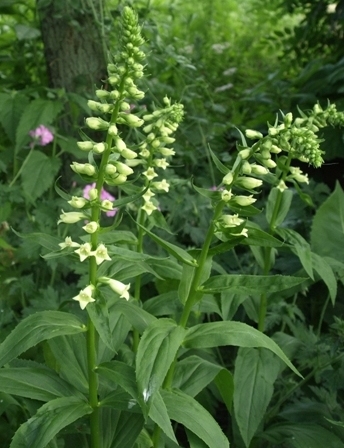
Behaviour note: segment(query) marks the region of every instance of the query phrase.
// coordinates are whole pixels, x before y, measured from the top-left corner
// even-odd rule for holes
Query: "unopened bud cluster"
[[[171,104],[170,98],[164,97],[164,103],[165,107],[156,110],[150,114],[143,115],[143,118],[146,124],[142,129],[147,134],[145,141],[140,144],[139,148],[145,170],[143,174],[145,177],[145,186],[150,186],[150,189],[143,195],[144,203],[142,208],[149,216],[157,207],[151,198],[156,195],[152,191],[169,191],[169,185],[165,178],[158,180],[159,172],[166,170],[169,165],[169,158],[175,154],[175,151],[167,146],[176,140],[172,137],[183,117],[183,104]]]
[[[88,237],[83,238],[84,242],[80,244],[67,237],[60,245],[61,250],[71,251],[79,257],[80,263],[88,259],[93,267],[111,260],[107,247],[99,240],[101,228],[100,215],[101,210],[108,216],[114,216],[116,210],[112,202],[113,198],[109,193],[105,199],[103,185],[119,186],[125,183],[128,177],[134,174],[135,167],[146,163],[146,159],[139,156],[137,148],[128,147],[123,138],[121,132],[123,126],[134,128],[141,127],[145,123],[143,119],[131,113],[132,101],[141,100],[144,96],[144,92],[137,87],[136,83],[143,75],[143,67],[142,62],[146,56],[139,47],[144,43],[136,15],[130,7],[124,7],[121,20],[120,44],[121,50],[108,65],[108,76],[107,83],[111,90],[100,89],[96,90],[97,100],[89,100],[88,105],[94,116],[86,118],[85,123],[89,129],[104,132],[104,138],[98,143],[85,136],[84,140],[77,143],[80,150],[90,153],[88,157],[88,163],[72,162],[71,169],[90,185],[86,197],[72,196],[68,202],[70,206],[78,210],[71,212],[62,212],[58,223],[73,224],[83,220],[82,228]],[[129,301],[129,291],[130,285],[126,285],[116,280],[105,277],[94,276],[95,269],[90,269],[90,284],[80,291],[73,299],[79,302],[82,309],[96,300],[98,286],[102,284],[108,286],[121,297]],[[166,185],[161,181],[161,188],[167,189]],[[159,161],[160,167],[164,168],[163,161]],[[144,193],[149,196],[149,189]]]

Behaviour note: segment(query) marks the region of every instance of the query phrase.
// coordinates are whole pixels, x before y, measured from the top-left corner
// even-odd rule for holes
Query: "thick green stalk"
[[[141,275],[138,275],[135,279],[135,288],[134,295],[135,299],[139,302],[140,301],[141,287]],[[143,251],[143,242],[144,232],[141,226],[139,226],[138,231],[137,253],[142,253]],[[133,350],[136,354],[138,348],[139,342],[139,333],[137,329],[133,328]],[[145,217],[145,216],[142,210],[139,211],[138,221],[140,225],[144,225]]]
[[[258,315],[258,330],[264,333],[265,324],[265,320],[267,312],[267,294],[263,293],[260,298],[260,303]],[[276,200],[273,211],[270,223],[269,224],[269,232],[272,236],[275,232],[276,222],[280,208],[283,194],[280,190],[278,190]],[[271,258],[272,247],[266,247],[264,251],[264,262],[263,275],[268,275],[272,267]],[[281,180],[284,181],[288,172],[289,168],[292,158],[290,152],[286,164],[286,168],[282,176]]]
[[[206,260],[207,260],[209,248],[214,234],[215,223],[221,215],[225,202],[221,200],[216,206],[213,219],[210,224],[207,233],[202,249],[198,264],[195,270],[188,296],[186,299],[184,308],[179,324],[181,327],[185,328],[187,324],[191,310],[195,302],[199,286],[200,286],[201,278]],[[170,368],[165,380],[164,385],[165,388],[170,388],[172,384],[173,377],[177,359],[175,359]]]
[[[98,377],[95,371],[97,364],[97,333],[90,316],[88,319],[87,344],[87,353],[89,384],[89,402],[94,411],[90,416],[90,434],[91,448],[101,448],[100,441],[100,418],[98,400]],[[104,182],[104,170],[111,153],[112,137],[108,134],[106,139],[107,147],[102,156],[96,185],[98,192],[98,199],[100,202],[100,197]],[[97,265],[94,257],[89,257],[89,283],[96,287],[97,279]],[[100,208],[98,203],[92,207],[91,216],[92,221],[99,223],[100,217]],[[96,250],[98,245],[98,237],[99,231],[91,234],[91,242],[92,250]],[[120,105],[120,99],[116,104],[111,118],[110,123],[116,123]],[[121,95],[124,87],[124,77],[120,87]]]
[[[195,302],[203,271],[205,263],[207,259],[209,249],[214,233],[215,224],[217,220],[221,215],[225,202],[221,200],[216,206],[213,219],[210,224],[202,249],[197,268],[195,268],[194,274],[188,295],[186,299],[184,309],[179,324],[181,327],[185,328],[187,324],[191,310]],[[163,386],[166,389],[171,388],[178,357],[176,356],[170,367],[165,379]],[[156,425],[153,433],[152,440],[154,448],[158,447],[161,431],[160,427]]]

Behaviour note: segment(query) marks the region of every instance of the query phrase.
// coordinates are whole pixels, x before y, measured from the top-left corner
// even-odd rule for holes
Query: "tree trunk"
[[[95,85],[100,85],[100,81],[106,76],[106,65],[102,39],[95,15],[99,15],[103,0],[88,0],[87,6],[83,0],[37,0],[37,9],[41,23],[41,29],[50,87],[55,88],[64,88],[66,92],[83,93],[91,93]]]

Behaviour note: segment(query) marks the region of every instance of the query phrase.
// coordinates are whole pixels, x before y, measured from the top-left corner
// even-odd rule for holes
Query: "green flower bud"
[[[230,190],[223,190],[221,194],[221,199],[225,202],[226,202],[230,201],[233,195],[232,194]]]
[[[109,92],[105,90],[99,89],[95,91],[96,96],[100,99],[107,99],[109,96]]]
[[[111,124],[108,130],[108,134],[113,137],[117,136],[118,134],[118,130],[116,125],[115,124]]]
[[[251,174],[252,169],[250,163],[248,161],[244,160],[242,164],[241,169],[243,174]]]
[[[166,157],[175,155],[175,151],[173,149],[162,147],[164,148],[159,148],[159,150],[160,154]]]
[[[105,142],[101,142],[96,144],[93,146],[93,151],[97,154],[102,154],[107,148],[107,144]]]
[[[86,205],[87,201],[85,198],[81,197],[72,196],[72,199],[67,202],[73,207],[79,209],[84,207]]]
[[[81,142],[77,142],[77,145],[80,150],[85,151],[89,151],[93,149],[93,143],[89,141],[83,141]]]
[[[131,114],[127,114],[124,116],[121,115],[120,119],[121,117],[129,126],[134,127],[141,127],[144,123],[144,121],[136,116],[136,115]]]
[[[129,167],[125,164],[121,162],[115,162],[115,166],[116,166],[118,172],[123,175],[128,176],[134,173],[134,171]]]
[[[95,188],[93,188],[89,190],[89,199],[92,201],[97,199],[98,197],[98,190]]]
[[[59,218],[58,224],[62,222],[64,223],[71,224],[78,222],[81,220],[86,219],[87,217],[84,213],[78,212],[64,212],[62,209],[62,213],[60,216],[60,220]]]
[[[252,195],[248,196],[242,196],[238,195],[240,196],[235,196],[234,199],[235,203],[241,206],[247,206],[252,204],[257,201],[256,200]]]
[[[96,117],[89,117],[87,118],[86,119],[86,123],[89,128],[95,130],[105,130],[109,128],[109,123],[106,121],[100,118]]]
[[[164,136],[160,138],[161,141],[166,144],[171,144],[175,142],[175,138],[170,137],[166,136]]]
[[[126,159],[136,159],[137,157],[137,156],[136,152],[133,151],[128,148],[126,148],[122,151],[121,152],[121,156],[125,158]]]
[[[117,174],[117,170],[116,166],[115,166],[111,164],[107,164],[105,167],[105,173],[110,176],[113,176],[116,172]]]
[[[120,152],[127,148],[127,147],[125,143],[122,139],[118,137],[117,139],[116,137],[115,143],[116,149]]]
[[[251,168],[252,174],[261,175],[265,175],[269,173],[269,171],[266,167],[260,166],[262,165],[251,164]]]
[[[250,149],[244,149],[240,151],[239,152],[240,157],[244,160],[250,157],[251,152]]]
[[[258,139],[263,138],[263,134],[257,131],[249,129],[245,130],[245,132],[246,138],[254,139]]]
[[[236,183],[238,186],[251,190],[253,189],[261,186],[263,182],[262,180],[253,178],[251,177],[243,177],[239,179],[238,179]]]
[[[94,166],[88,163],[84,164],[76,163],[78,162],[74,162],[70,165],[72,170],[78,174],[84,174],[89,176],[93,176],[95,174],[96,170]]]
[[[90,234],[94,233],[98,230],[99,226],[98,222],[92,221],[86,224],[86,225],[82,227],[86,232]]]
[[[118,174],[118,175],[110,180],[105,180],[111,185],[115,185],[115,186],[124,184],[127,180],[127,176],[126,176],[123,174]]]
[[[272,145],[270,151],[271,153],[278,154],[283,151],[282,150],[282,149],[275,145]]]
[[[227,185],[231,185],[233,181],[233,174],[232,172],[228,172],[224,177],[222,181],[223,184]]]

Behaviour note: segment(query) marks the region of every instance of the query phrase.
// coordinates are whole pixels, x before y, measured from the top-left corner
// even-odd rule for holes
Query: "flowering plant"
[[[77,241],[69,235],[61,241],[53,237],[39,235],[38,241],[51,251],[43,256],[52,261],[67,256],[79,263],[87,264],[87,277],[81,277],[82,287],[74,297],[66,297],[71,311],[41,311],[26,317],[0,345],[0,390],[45,402],[16,432],[10,448],[26,446],[41,448],[58,441],[65,427],[81,422],[84,445],[93,448],[179,446],[178,437],[171,423],[176,422],[182,426],[191,446],[229,447],[229,441],[217,422],[195,397],[212,383],[229,413],[234,414],[243,443],[248,447],[262,422],[282,360],[295,375],[294,382],[301,375],[277,343],[264,333],[268,302],[275,294],[303,291],[313,277],[313,269],[323,278],[331,267],[326,261],[310,263],[309,258],[299,255],[303,270],[298,276],[271,274],[277,250],[288,249],[301,255],[302,238],[281,226],[291,204],[291,186],[307,201],[300,185],[309,179],[293,161],[306,162],[318,167],[323,161],[317,131],[326,124],[344,125],[344,116],[331,104],[324,110],[317,104],[310,113],[295,119],[289,113],[269,126],[266,136],[251,129],[242,134],[237,156],[229,168],[212,152],[212,159],[221,176],[220,185],[211,190],[194,185],[194,189],[209,201],[213,214],[201,248],[186,250],[159,235],[155,227],[168,228],[158,202],[159,194],[168,193],[171,186],[164,174],[175,152],[171,147],[175,140],[174,134],[183,117],[183,106],[164,97],[162,107],[145,114],[133,114],[131,102],[144,100],[145,92],[140,90],[139,83],[144,74],[144,54],[140,47],[144,43],[136,14],[127,6],[122,13],[121,50],[108,65],[108,89],[95,90],[97,100],[87,102],[95,116],[86,118],[86,126],[103,137],[97,143],[85,134],[77,146],[87,154],[87,163],[72,162],[71,168],[85,183],[82,196],[72,196],[55,187],[72,210],[61,211],[58,226],[81,223],[84,232]],[[214,258],[227,253],[239,244],[250,247],[262,275],[230,274],[220,267]],[[240,347],[236,357],[234,374],[209,355],[209,349],[230,345]],[[239,306],[252,296],[257,299],[257,328],[232,319]],[[45,344],[46,365],[15,360],[25,351],[41,342]],[[272,186],[265,212],[265,224],[260,225],[252,219],[261,212],[255,206],[264,184]],[[120,228],[120,214],[126,209],[134,222],[136,233]],[[149,238],[164,252],[164,256],[145,253],[144,242]],[[203,307],[223,319],[205,323],[198,312]],[[148,278],[155,285],[157,294],[152,297],[145,297],[144,281]],[[247,403],[242,403],[241,398],[247,383],[256,392]],[[102,213],[115,220],[112,225],[104,226]],[[33,134],[42,144],[47,142],[47,135]],[[107,192],[107,188],[116,188],[118,199]],[[137,140],[124,137],[128,128]],[[167,286],[159,290],[159,281]]]

